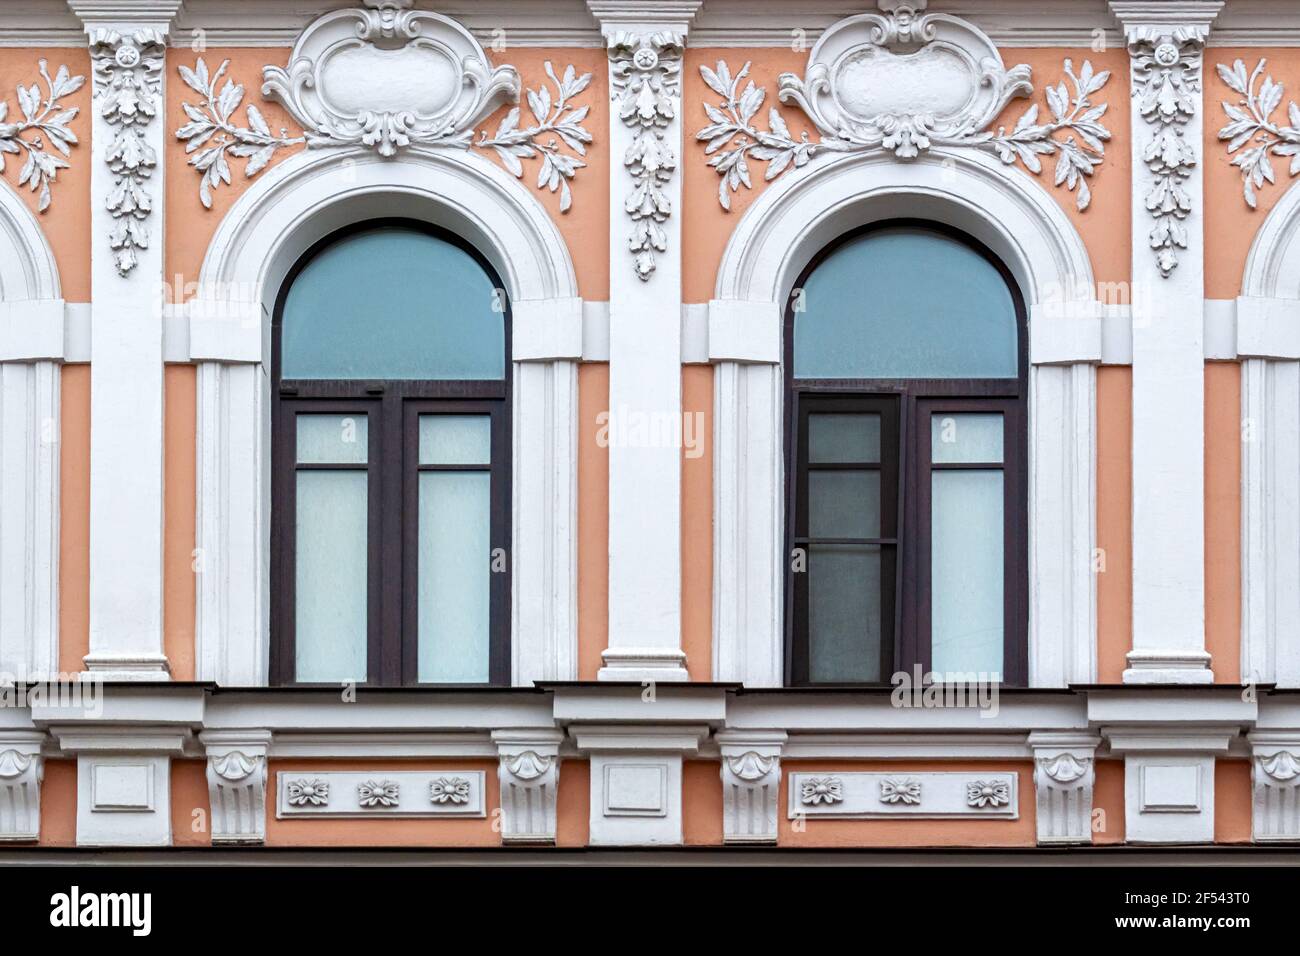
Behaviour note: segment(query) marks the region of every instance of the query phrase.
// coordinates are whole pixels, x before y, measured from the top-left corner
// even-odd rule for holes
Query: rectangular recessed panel
[[[610,816],[663,816],[667,813],[666,796],[666,782],[667,767],[655,764],[639,765],[624,764],[605,766],[605,815]]]
[[[789,779],[788,818],[844,818],[848,819],[909,818],[1016,819],[1018,815],[1018,773],[990,769],[958,772],[910,771],[904,769],[890,772],[792,772]]]
[[[153,807],[153,769],[151,765],[99,764],[92,767],[92,791],[91,810],[98,812],[150,812]]]
[[[372,818],[395,817],[484,817],[486,813],[485,773],[480,770],[442,769],[431,771],[406,771],[379,768],[355,771],[309,770],[279,771],[276,775],[276,795],[277,817],[361,817]]]
[[[1145,765],[1140,768],[1141,776],[1141,810],[1145,813],[1198,813],[1201,806],[1200,766],[1196,765],[1169,766],[1165,765]]]

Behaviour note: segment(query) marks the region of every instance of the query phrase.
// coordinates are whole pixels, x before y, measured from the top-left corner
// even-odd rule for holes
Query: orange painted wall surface
[[[1252,842],[1252,800],[1251,767],[1249,760],[1234,760],[1218,759],[1215,765],[1215,818],[1214,839],[1216,843],[1248,844]]]
[[[608,300],[609,281],[609,180],[607,144],[599,131],[608,129],[607,65],[604,51],[592,48],[541,49],[512,48],[503,54],[490,54],[497,63],[511,62],[520,72],[525,87],[535,90],[544,85],[555,91],[543,69],[549,59],[560,77],[571,62],[579,73],[592,72],[591,84],[572,104],[591,108],[583,124],[597,136],[572,184],[574,203],[568,213],[559,213],[559,196],[535,188],[538,160],[525,160],[521,187],[534,196],[550,211],[571,251],[581,296],[592,301]],[[222,217],[252,181],[244,176],[245,159],[230,157],[231,184],[221,183],[212,195],[212,209],[204,210],[199,197],[200,173],[186,164],[198,152],[186,154],[185,143],[171,134],[189,121],[183,103],[199,106],[202,97],[182,81],[176,69],[181,65],[194,69],[198,55],[186,48],[173,48],[167,54],[166,236],[165,272],[173,286],[174,301],[191,296],[209,243]],[[244,98],[231,120],[247,128],[246,106],[254,103],[277,135],[283,127],[291,139],[301,132],[286,110],[259,95],[264,65],[287,63],[289,49],[243,48],[213,48],[202,55],[210,71],[215,71],[225,59],[231,61],[217,91],[229,76],[246,88]],[[506,113],[505,108],[486,120],[479,129],[494,133]],[[305,147],[295,146],[278,150],[272,166]],[[526,102],[522,108],[521,127],[533,124]],[[493,150],[478,151],[498,162]]]
[[[0,49],[0,101],[9,105],[5,124],[20,123],[25,120],[16,95],[16,86],[37,87],[43,102],[50,91],[40,73],[40,59],[46,59],[49,76],[55,77],[61,65],[66,65],[71,76],[84,76],[85,82],[77,92],[58,98],[60,110],[78,108],[78,114],[66,124],[79,141],[66,157],[46,143],[48,153],[70,164],[68,168],[58,170],[51,186],[51,203],[45,212],[38,213],[38,193],[17,184],[27,153],[3,155],[4,169],[0,179],[16,190],[37,218],[53,251],[60,277],[63,298],[70,302],[90,302],[90,267],[91,217],[90,184],[93,159],[90,146],[91,75],[89,54],[86,49],[71,47],[48,49],[18,48]],[[34,134],[28,133],[20,137],[31,142]]]
[[[1032,783],[1033,765],[1031,761],[954,762],[929,760],[921,761],[783,761],[781,787],[778,803],[778,842],[780,846],[817,847],[844,846],[871,847],[982,846],[1036,846],[1036,814]],[[1019,773],[1019,818],[1015,820],[851,820],[808,818],[801,833],[787,816],[789,780],[794,772],[829,772],[833,771],[911,772],[942,771],[981,773]]]
[[[1230,163],[1236,154],[1227,153],[1228,142],[1219,140],[1217,132],[1231,121],[1221,105],[1225,101],[1237,106],[1242,98],[1219,78],[1216,67],[1220,63],[1232,69],[1235,60],[1242,59],[1248,76],[1262,57],[1267,60],[1265,72],[1255,87],[1256,95],[1266,75],[1283,84],[1286,92],[1271,118],[1281,125],[1288,125],[1287,106],[1293,99],[1300,103],[1300,49],[1290,48],[1211,48],[1206,51],[1204,70],[1204,97],[1206,108],[1204,123],[1204,155],[1205,294],[1208,298],[1231,299],[1240,294],[1244,268],[1253,241],[1266,216],[1293,182],[1289,172],[1290,157],[1271,157],[1276,182],[1255,190],[1258,205],[1254,211],[1244,201],[1241,170]],[[1293,280],[1293,289],[1300,286],[1300,280]]]
[[[579,680],[594,680],[602,663],[602,652],[608,645],[608,449],[598,443],[598,416],[609,409],[609,366],[605,363],[585,363],[579,366],[578,481],[578,599]]]
[[[1098,845],[1123,843],[1125,836],[1125,812],[1124,799],[1125,765],[1123,759],[1115,760],[1099,760],[1095,762],[1095,776],[1093,800],[1093,842]]]
[[[170,365],[165,370],[164,478],[164,647],[173,680],[193,680],[195,676],[195,621],[196,577],[194,571],[196,496],[195,476],[196,468],[195,367],[188,365]]]
[[[500,806],[496,760],[416,761],[383,760],[333,761],[287,759],[269,761],[266,846],[497,846],[501,843],[496,813]],[[280,772],[333,770],[337,771],[434,770],[439,769],[481,770],[485,772],[487,817],[472,819],[307,819],[303,818],[277,819],[275,813],[276,774]]]
[[[170,772],[171,790],[171,822],[174,846],[211,846],[212,817],[206,778],[206,760],[172,759]],[[268,792],[268,803],[273,803],[273,796]]]
[[[590,765],[588,760],[563,760],[560,765],[560,775],[557,796],[557,831],[556,846],[561,847],[582,847],[587,845],[589,837],[590,801]]]
[[[693,136],[710,122],[702,103],[718,106],[720,97],[706,85],[698,70],[702,64],[714,69],[719,59],[725,60],[733,76],[749,61],[748,79],[766,89],[766,96],[753,121],[766,131],[769,107],[778,105],[794,139],[806,130],[814,141],[817,135],[798,108],[780,105],[776,97],[778,74],[787,71],[802,74],[808,56],[783,47],[758,49],[688,48],[683,69],[686,148],[683,166],[682,254],[684,302],[706,302],[714,295],[717,270],[728,239],[746,209],[763,189],[766,164],[756,159],[748,163],[753,189],[742,187],[730,196],[731,212],[722,209],[718,200],[720,177],[707,163],[706,144]],[[1040,116],[1046,111],[1042,89],[1065,79],[1062,69],[1063,58],[1072,57],[1077,71],[1087,57],[1097,71],[1109,68],[1114,73],[1108,84],[1093,96],[1094,103],[1110,103],[1102,122],[1112,131],[1112,145],[1089,183],[1093,193],[1092,206],[1084,213],[1077,212],[1074,194],[1052,187],[1052,162],[1049,158],[1045,172],[1034,178],[1062,207],[1081,233],[1090,256],[1097,282],[1125,282],[1130,275],[1129,162],[1128,141],[1127,52],[1121,47],[1102,53],[1056,49],[1011,49],[1003,52],[1007,64],[1030,64],[1037,89],[1032,99],[1015,99],[996,123],[1011,127],[1032,102],[1039,103]]]
[[[91,369],[89,365],[65,365],[61,373],[60,526],[60,559],[59,576],[60,598],[60,672],[76,672],[84,669],[83,659],[89,652],[89,594],[90,392]]]
[[[1240,365],[1236,362],[1212,362],[1205,365],[1205,576],[1206,650],[1212,655],[1211,665],[1216,683],[1236,683],[1240,681],[1241,576],[1241,483],[1241,442]]]
[[[682,648],[687,658],[687,668],[692,680],[707,681],[712,680],[712,595],[713,555],[712,517],[713,431],[713,367],[704,365],[683,366],[682,377],[682,403],[684,413],[691,416],[691,431],[684,433],[683,445],[692,436],[697,448],[683,447],[682,482]]]
[[[52,759],[45,762],[44,777],[41,790],[40,829],[39,845],[55,847],[76,846],[77,790],[77,761],[73,759]]]
[[[683,835],[684,844],[688,846],[721,846],[723,839],[723,793],[719,762],[704,760],[688,760],[683,762],[682,795]]]
[[[1105,559],[1104,571],[1099,572],[1097,584],[1098,620],[1098,648],[1097,681],[1104,683],[1119,683],[1126,665],[1126,654],[1132,648],[1131,501],[1132,374],[1128,366],[1100,367],[1097,372],[1097,436],[1098,454],[1096,484],[1097,545]]]

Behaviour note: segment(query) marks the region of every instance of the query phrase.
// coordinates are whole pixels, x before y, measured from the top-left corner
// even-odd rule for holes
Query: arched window
[[[847,235],[820,254],[797,281],[786,316],[785,343],[789,553],[787,677],[794,684],[888,683],[897,671],[974,676],[1023,685],[1027,671],[1026,325],[1023,302],[1009,273],[984,247],[966,237],[927,223],[895,220]]]
[[[356,682],[377,685],[508,682],[510,413],[509,310],[500,281],[480,254],[452,236],[418,223],[384,219],[331,235],[303,256],[287,277],[277,302],[273,325],[273,391],[272,612],[275,624],[272,681],[283,684]]]

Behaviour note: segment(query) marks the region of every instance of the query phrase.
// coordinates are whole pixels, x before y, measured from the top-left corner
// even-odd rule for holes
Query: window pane
[[[878,546],[810,546],[808,554],[808,587],[809,677],[814,682],[864,682],[880,680],[881,614],[881,552]]]
[[[307,682],[365,681],[367,674],[367,578],[368,565],[367,474],[360,470],[309,470],[296,474],[296,610],[295,643],[297,680]]]
[[[808,415],[809,441],[809,461],[813,463],[876,462],[880,461],[880,415],[875,413],[817,413]]]
[[[486,271],[467,251],[438,237],[410,229],[383,227],[347,236],[322,250],[298,273],[286,297],[282,312],[281,353],[282,377],[290,379],[498,379],[505,377],[504,302]]]
[[[881,229],[848,241],[834,250],[805,280],[794,324],[794,373],[797,378],[1016,378],[1018,371],[1018,333],[1014,299],[999,270],[978,252],[954,238],[928,230],[906,227]]]
[[[490,464],[491,419],[489,415],[421,415],[419,422],[419,464]]]
[[[1001,674],[1003,664],[1004,612],[1004,521],[1003,473],[999,470],[949,470],[932,472],[931,584],[932,620],[932,670],[938,673],[970,673]]]
[[[422,682],[487,682],[489,678],[490,538],[490,474],[483,472],[421,472],[419,478],[418,678]]]
[[[810,536],[837,538],[875,538],[880,536],[880,472],[875,470],[838,470],[828,471],[810,470],[808,474],[809,490],[808,512]]]
[[[931,416],[932,461],[937,464],[946,463],[1003,463],[1003,414],[996,413],[937,413]]]
[[[368,459],[368,420],[365,414],[313,414],[296,415],[297,439],[297,462],[302,463],[346,464],[353,463],[365,463]]]

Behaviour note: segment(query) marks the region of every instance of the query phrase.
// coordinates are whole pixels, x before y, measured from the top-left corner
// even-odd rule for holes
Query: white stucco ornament
[[[389,157],[410,144],[469,143],[476,125],[500,106],[518,99],[521,86],[518,70],[511,66],[492,67],[478,41],[460,24],[436,13],[408,9],[411,0],[391,0],[371,8],[356,8],[330,12],[312,22],[297,39],[287,67],[266,66],[262,94],[283,104],[303,130],[310,145],[366,145]]]
[[[781,74],[778,84],[779,100],[800,108],[820,136],[814,141],[806,131],[795,140],[777,107],[769,108],[767,130],[753,122],[767,92],[747,79],[748,63],[733,77],[723,60],[714,68],[700,67],[705,83],[723,98],[720,105],[704,104],[710,124],[697,133],[721,178],[719,200],[728,209],[730,192],[752,184],[747,159],[766,161],[765,180],[803,166],[818,153],[889,151],[899,160],[911,160],[935,147],[984,149],[1010,165],[1020,162],[1030,173],[1041,173],[1043,156],[1056,155],[1054,183],[1075,192],[1078,209],[1086,209],[1092,196],[1086,180],[1104,159],[1104,143],[1111,135],[1101,123],[1107,104],[1094,105],[1090,99],[1110,78],[1085,61],[1077,74],[1068,58],[1063,66],[1070,85],[1063,81],[1044,91],[1049,115],[1040,121],[1038,104],[1030,105],[1011,130],[988,128],[1013,98],[1032,95],[1031,69],[1023,63],[1006,69],[995,44],[972,24],[949,14],[922,14],[926,0],[878,0],[882,12],[848,17],[831,26],[812,49],[804,75]]]
[[[518,102],[523,85],[514,66],[493,66],[479,42],[461,24],[439,14],[409,9],[412,0],[366,0],[368,7],[331,11],[312,22],[299,36],[286,67],[267,65],[263,70],[262,96],[282,104],[303,132],[299,136],[283,128],[273,131],[255,102],[244,106],[245,86],[227,74],[229,60],[211,70],[200,56],[193,67],[177,66],[182,80],[201,100],[182,103],[188,122],[176,131],[200,176],[199,194],[204,207],[211,208],[213,190],[232,181],[230,158],[243,159],[245,179],[263,171],[282,149],[305,144],[308,149],[367,148],[388,159],[411,147],[491,151],[515,178],[524,177],[523,160],[538,160],[536,188],[558,194],[561,213],[573,205],[570,185],[593,138],[583,125],[590,109],[573,102],[590,84],[591,74],[578,74],[571,64],[560,74],[548,60],[543,67],[555,93],[546,86],[524,91],[532,122],[525,121],[518,106],[506,112],[492,135],[476,127],[502,106]]]

